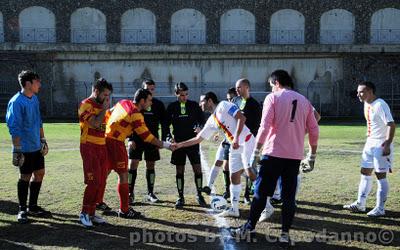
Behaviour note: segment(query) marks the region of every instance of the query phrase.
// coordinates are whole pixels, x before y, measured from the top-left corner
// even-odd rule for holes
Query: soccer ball
[[[225,198],[221,196],[214,196],[211,201],[211,207],[213,210],[213,211],[218,213],[224,211],[227,207],[227,202]]]

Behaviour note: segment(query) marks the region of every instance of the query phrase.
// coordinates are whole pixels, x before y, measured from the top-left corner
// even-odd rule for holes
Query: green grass
[[[169,162],[170,152],[162,150],[162,160],[156,164],[156,193],[163,202],[156,204],[148,204],[141,201],[146,192],[145,167],[140,164],[135,191],[138,203],[134,208],[145,214],[145,218],[138,220],[125,220],[114,217],[105,217],[111,225],[105,226],[98,226],[91,230],[85,229],[77,222],[84,188],[82,165],[79,150],[79,126],[75,124],[45,124],[45,133],[51,150],[46,158],[46,174],[39,200],[40,204],[53,213],[53,218],[33,218],[30,224],[22,225],[16,224],[16,215],[18,207],[16,195],[17,169],[11,165],[11,141],[5,125],[0,123],[0,157],[1,161],[0,174],[2,180],[0,186],[0,249],[19,248],[136,248],[143,249],[166,248],[191,249],[223,249],[219,239],[220,230],[215,223],[214,217],[208,214],[206,209],[198,207],[194,199],[195,190],[191,166],[187,166],[185,178],[185,192],[188,206],[183,210],[175,210],[173,206],[176,198],[175,169]],[[355,200],[358,186],[360,153],[365,140],[365,126],[342,126],[322,125],[319,149],[315,170],[308,174],[303,175],[301,190],[298,196],[298,208],[291,235],[297,240],[297,248],[333,249],[339,248],[372,249],[400,248],[400,178],[396,161],[399,157],[399,153],[395,151],[394,173],[389,174],[390,191],[386,207],[388,216],[374,220],[363,214],[353,214],[341,209],[342,205]],[[280,221],[280,208],[278,207],[269,222],[257,225],[257,242],[229,244],[239,249],[248,249],[275,248],[276,244],[266,241],[265,234],[271,242],[279,235]],[[111,173],[108,179],[108,184],[105,200],[116,210],[120,204],[116,193],[117,174]],[[373,237],[381,230],[390,230],[395,237],[388,246]],[[203,146],[211,167],[218,142],[206,142]],[[244,223],[249,211],[249,206],[241,204],[241,219],[228,219],[230,225],[237,226]],[[376,182],[367,204],[369,209],[375,205]],[[147,233],[147,241],[130,242],[143,233]],[[223,190],[223,179],[221,174],[216,183],[220,194]],[[344,236],[339,239],[334,239],[336,234],[342,233],[353,234],[351,240]],[[150,242],[150,233],[157,238]],[[311,236],[316,234],[319,238],[312,240]],[[362,240],[361,235],[367,238]],[[396,142],[395,149],[399,146]]]

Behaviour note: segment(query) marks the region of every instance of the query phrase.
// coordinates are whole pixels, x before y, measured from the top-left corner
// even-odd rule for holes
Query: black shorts
[[[136,145],[136,149],[129,149],[128,152],[128,158],[132,160],[137,160],[141,161],[143,159],[142,157],[144,152],[144,159],[147,161],[156,161],[160,160],[160,155],[159,150],[156,146],[149,143],[145,143],[141,141],[140,142],[136,141],[135,140]]]
[[[19,168],[21,174],[31,174],[35,171],[39,170],[44,169],[45,165],[44,158],[40,151],[41,150],[38,151],[26,153],[23,153],[24,157],[24,164]]]
[[[225,160],[229,160],[230,144],[225,142],[223,142],[222,145],[224,150],[223,153],[223,159]]]
[[[186,156],[188,157],[191,164],[191,165],[200,164],[200,155],[199,146],[198,144],[193,146],[185,148],[181,148],[177,150],[172,152],[171,157],[171,164],[176,165],[185,165],[186,163]]]

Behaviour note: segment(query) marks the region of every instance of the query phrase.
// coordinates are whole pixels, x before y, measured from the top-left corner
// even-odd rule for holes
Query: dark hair
[[[286,70],[274,70],[276,71],[272,72],[269,79],[274,83],[276,81],[277,81],[282,85],[280,86],[293,88],[294,85],[291,77]]]
[[[40,80],[40,78],[38,74],[32,71],[28,70],[22,70],[18,75],[18,80],[21,87],[25,87],[26,86],[26,82],[28,81],[32,83],[33,80]]]
[[[366,86],[367,88],[372,90],[372,91],[374,95],[376,91],[376,87],[375,84],[369,81],[364,81],[366,82],[361,82],[357,85],[362,86]]]
[[[113,89],[112,84],[108,83],[104,78],[101,78],[97,79],[93,86],[93,89],[97,89],[100,93],[104,91],[106,89],[110,90],[112,93]]]
[[[228,89],[227,94],[228,94],[232,95],[237,96],[237,92],[235,87],[232,87]]]
[[[144,79],[142,83],[142,88],[145,88],[146,85],[155,85],[155,82],[151,79]]]
[[[146,89],[142,88],[140,88],[135,92],[134,97],[134,101],[135,103],[139,103],[141,99],[142,99],[146,100],[150,94],[151,95],[152,95],[150,91]]]
[[[217,97],[215,93],[213,92],[207,92],[204,96],[204,100],[208,101],[206,100],[211,99],[215,105],[216,104],[219,102]]]
[[[248,79],[244,78],[242,79],[240,79],[240,83],[244,83],[246,85],[250,88],[250,81]]]
[[[186,84],[182,82],[178,82],[180,83],[176,83],[175,88],[175,94],[177,94],[178,95],[180,91],[188,91],[188,88]]]

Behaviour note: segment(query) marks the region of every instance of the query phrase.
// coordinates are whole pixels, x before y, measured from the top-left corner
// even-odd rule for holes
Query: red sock
[[[119,195],[120,201],[120,208],[122,212],[126,213],[129,209],[129,184],[127,183],[118,183],[117,187],[117,191]]]
[[[102,183],[104,184],[99,185],[99,188],[97,194],[97,198],[96,203],[99,204],[104,202],[104,195],[106,187],[106,183]]]
[[[93,207],[95,208],[96,204],[96,202],[97,196],[96,198],[97,190],[97,186],[92,184],[88,184],[90,185],[86,185],[86,187],[84,193],[83,199],[82,212],[92,215],[94,214]]]

